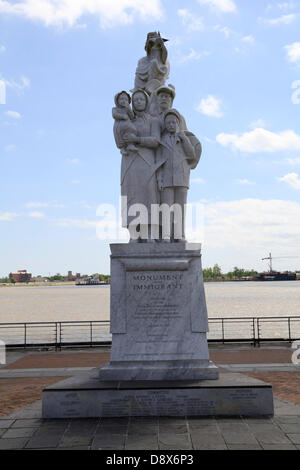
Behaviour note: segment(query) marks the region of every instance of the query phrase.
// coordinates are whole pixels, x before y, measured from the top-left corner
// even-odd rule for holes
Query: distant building
[[[72,273],[72,271],[68,271],[68,273],[67,280],[69,281],[73,281],[80,278],[81,277],[80,273],[76,273],[76,275],[75,277]]]
[[[17,282],[21,282],[19,283],[26,282],[30,282],[32,277],[32,274],[27,272],[27,270],[20,270],[16,273],[10,273],[9,276],[10,279],[14,279]]]

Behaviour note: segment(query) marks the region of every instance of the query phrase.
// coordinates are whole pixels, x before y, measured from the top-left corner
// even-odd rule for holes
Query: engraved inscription
[[[266,396],[264,403],[262,392],[250,388],[238,390],[222,390],[221,394],[212,390],[160,390],[134,391],[130,395],[127,390],[123,392],[119,391],[118,399],[106,396],[102,404],[102,410],[103,416],[153,416],[166,415],[173,416],[196,415],[212,415],[216,413],[223,415],[227,415],[230,411],[247,414],[250,411],[254,411],[260,414],[265,407],[272,404]]]
[[[157,316],[166,318],[171,317],[178,317],[182,315],[183,298],[184,296],[185,273],[179,272],[162,272],[158,273],[148,272],[137,272],[133,273],[127,272],[127,290],[128,294],[135,304],[134,317],[144,316],[148,318],[151,316]]]
[[[123,360],[138,356],[140,360],[146,359],[179,358],[186,359],[185,352],[190,353],[190,342],[186,340],[186,336],[190,331],[189,299],[188,292],[187,272],[179,271],[126,271],[126,304],[128,341],[126,347],[126,355],[123,355]]]

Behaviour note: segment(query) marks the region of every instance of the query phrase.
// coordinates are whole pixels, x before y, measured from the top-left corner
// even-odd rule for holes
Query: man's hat
[[[156,95],[157,95],[162,92],[164,92],[169,93],[172,97],[173,101],[176,95],[175,91],[175,87],[173,85],[169,84],[170,85],[164,85],[160,87],[156,90]]]

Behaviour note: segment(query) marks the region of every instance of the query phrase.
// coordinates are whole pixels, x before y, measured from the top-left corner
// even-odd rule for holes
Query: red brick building
[[[68,275],[67,277],[68,281],[73,281],[81,277],[80,274],[81,273],[76,273],[76,275],[75,277],[72,273],[72,271],[68,271]]]
[[[16,273],[10,273],[9,276],[10,279],[14,279],[17,282],[30,282],[31,280],[32,274],[27,272],[27,270],[20,270]]]

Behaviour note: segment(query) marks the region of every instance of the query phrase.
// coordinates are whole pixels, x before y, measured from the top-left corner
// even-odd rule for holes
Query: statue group
[[[201,143],[187,128],[184,118],[173,106],[175,91],[173,86],[165,84],[170,70],[165,43],[158,32],[148,34],[145,47],[147,55],[138,62],[134,88],[131,92],[121,91],[116,96],[113,111],[115,141],[122,154],[121,183],[122,200],[126,200],[122,224],[129,229],[131,243],[111,243],[110,324],[112,339],[109,363],[80,377],[69,378],[61,384],[52,385],[43,391],[43,418],[76,418],[154,416],[230,416],[273,415],[272,387],[266,383],[226,371],[219,374],[218,367],[210,360],[207,340],[208,320],[201,261],[201,245],[197,243],[174,243],[184,239],[184,213],[189,185],[190,170],[196,167],[201,154]],[[160,216],[162,207],[168,209],[170,230],[165,230],[163,217],[153,220],[154,209],[158,207]],[[180,217],[175,217],[176,208]]]
[[[162,38],[159,32],[151,32],[147,36],[145,47],[146,56],[139,60],[136,71],[134,89],[129,93],[123,90],[115,95],[115,106],[112,111],[114,122],[114,138],[122,156],[121,171],[122,225],[129,230],[130,242],[173,242],[185,240],[185,213],[190,175],[190,170],[196,168],[201,155],[201,144],[195,135],[187,130],[185,119],[173,105],[175,97],[175,88],[172,84],[166,85],[170,70],[170,65],[167,58],[168,54],[165,44],[167,40]],[[162,207],[167,207],[166,218],[162,217]]]

